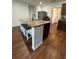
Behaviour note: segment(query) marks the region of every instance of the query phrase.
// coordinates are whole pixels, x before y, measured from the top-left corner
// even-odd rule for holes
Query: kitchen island
[[[29,32],[30,35],[31,33],[32,39],[32,49],[35,50],[43,43],[43,28],[44,24],[50,23],[50,21],[38,20],[30,20],[26,22],[23,22],[32,28],[31,29]]]

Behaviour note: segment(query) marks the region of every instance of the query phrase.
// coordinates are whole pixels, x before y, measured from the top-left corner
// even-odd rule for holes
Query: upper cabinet
[[[66,15],[66,3],[62,4],[61,16],[62,15]]]

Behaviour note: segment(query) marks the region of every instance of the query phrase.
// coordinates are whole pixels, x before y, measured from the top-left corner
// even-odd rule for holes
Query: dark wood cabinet
[[[43,40],[44,42],[45,38],[47,38],[49,34],[50,27],[50,23],[46,24],[44,26],[43,32],[44,30],[43,35]]]
[[[59,20],[58,23],[57,29],[62,31],[66,31],[66,20]]]
[[[66,3],[62,4],[61,16],[62,15],[66,15]]]
[[[66,31],[66,3],[65,3],[63,4],[62,5],[61,16],[62,16],[60,20],[59,19],[58,24],[57,29],[62,31]]]

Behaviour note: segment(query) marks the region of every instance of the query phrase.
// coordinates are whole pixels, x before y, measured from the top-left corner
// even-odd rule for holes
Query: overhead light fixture
[[[39,3],[42,4],[42,2]]]

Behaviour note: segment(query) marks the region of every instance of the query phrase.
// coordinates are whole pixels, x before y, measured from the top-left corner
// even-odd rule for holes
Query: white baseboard
[[[33,46],[32,48],[34,52],[43,42],[42,41],[34,48]]]
[[[17,25],[12,25],[12,27],[17,27],[21,25],[19,24]]]
[[[18,27],[20,25],[12,25],[12,27]]]

